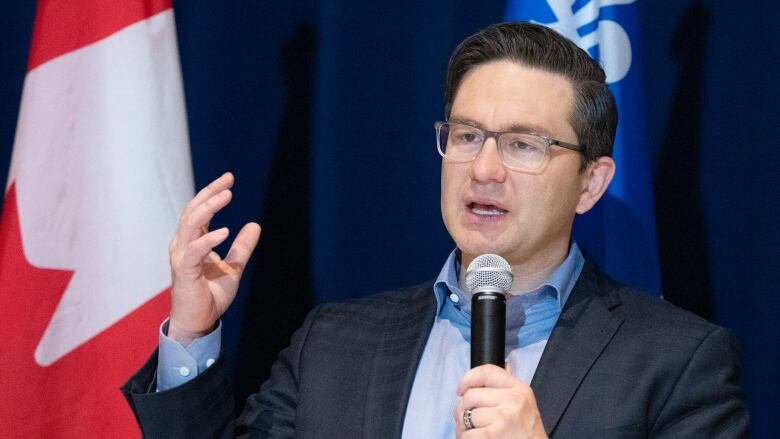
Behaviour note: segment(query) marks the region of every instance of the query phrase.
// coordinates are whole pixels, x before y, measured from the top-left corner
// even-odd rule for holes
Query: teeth
[[[481,215],[500,216],[503,212],[502,211],[493,209],[484,209],[476,207],[474,207],[470,210],[476,214]]]

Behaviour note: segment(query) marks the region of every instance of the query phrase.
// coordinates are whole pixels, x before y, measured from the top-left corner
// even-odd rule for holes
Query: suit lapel
[[[620,304],[620,299],[610,282],[591,260],[587,259],[579,279],[573,290],[549,339],[531,384],[536,396],[537,402],[547,434],[551,435],[582,380],[605,348],[624,319],[616,309]]]
[[[402,301],[385,305],[390,311],[375,336],[379,338],[369,374],[364,425],[364,438],[401,438],[405,413],[416,371],[435,317],[436,302],[432,289],[432,283],[428,283],[416,289]]]

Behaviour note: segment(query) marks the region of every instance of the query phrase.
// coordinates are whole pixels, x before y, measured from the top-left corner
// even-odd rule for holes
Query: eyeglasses
[[[494,138],[496,142],[498,151],[503,163],[507,168],[518,171],[537,171],[543,168],[549,159],[549,150],[551,145],[555,145],[582,153],[584,153],[585,147],[581,145],[576,145],[549,138],[541,135],[525,132],[495,132],[481,129],[467,124],[437,121],[434,125],[437,135],[437,148],[440,155],[451,162],[464,163],[474,160],[488,138]]]

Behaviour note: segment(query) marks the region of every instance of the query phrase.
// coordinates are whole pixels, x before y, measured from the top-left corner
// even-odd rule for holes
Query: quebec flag
[[[638,14],[636,0],[509,0],[505,18],[510,21],[531,21],[551,27],[576,43],[600,63],[605,70],[609,86],[616,99],[619,113],[619,120],[613,156],[617,164],[617,171],[606,195],[591,211],[575,220],[574,237],[614,278],[653,293],[660,293],[661,285],[654,210],[650,150],[646,141]]]

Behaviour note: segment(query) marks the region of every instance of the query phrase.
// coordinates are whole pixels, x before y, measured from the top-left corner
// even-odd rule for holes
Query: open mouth
[[[490,204],[484,204],[473,202],[468,204],[468,209],[473,213],[477,215],[484,216],[493,216],[495,217],[503,215],[508,211],[497,206]]]

